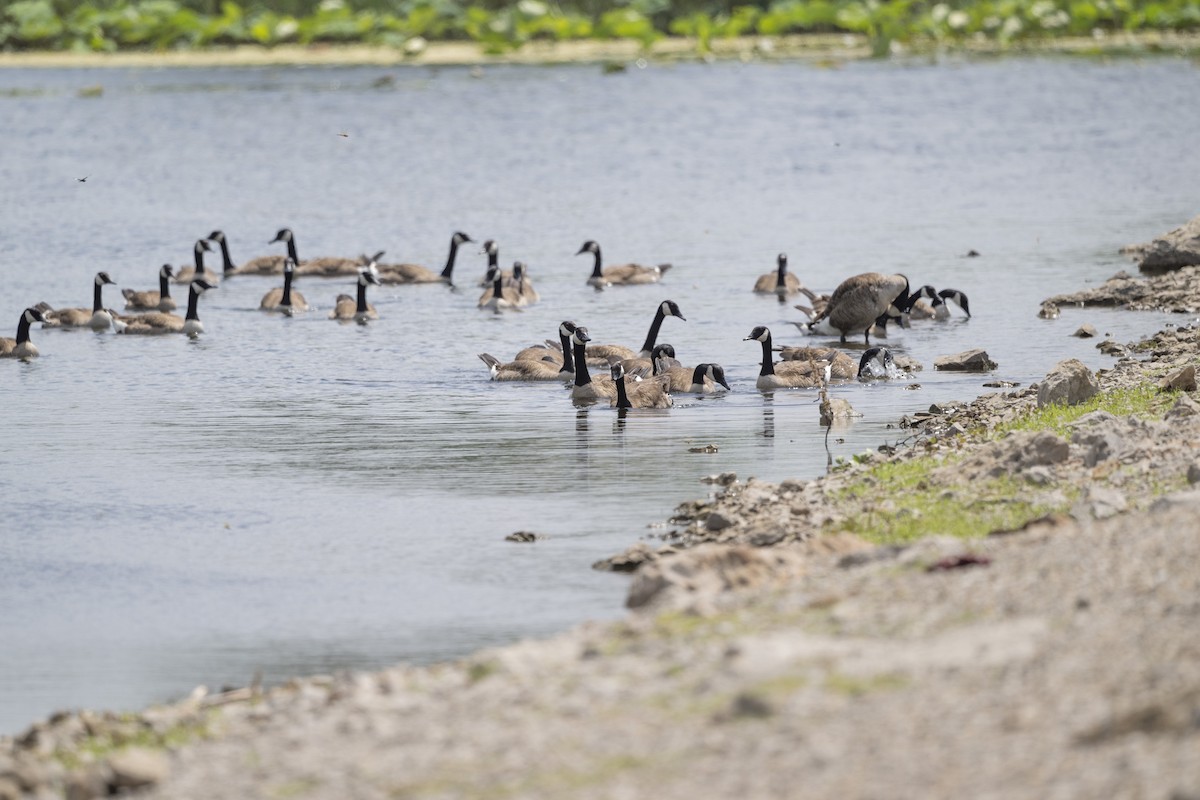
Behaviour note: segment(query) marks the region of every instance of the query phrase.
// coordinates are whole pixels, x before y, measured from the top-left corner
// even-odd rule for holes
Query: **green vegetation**
[[[118,751],[134,747],[150,749],[174,749],[197,740],[211,736],[210,725],[214,711],[201,717],[184,720],[160,732],[155,730],[132,715],[125,715],[115,723],[108,725],[102,732],[89,736],[75,744],[70,748],[57,751],[54,756],[67,770],[73,770],[101,760]]]
[[[880,462],[862,471],[861,478],[841,493],[839,499],[862,509],[833,528],[850,531],[874,543],[905,543],[927,535],[948,535],[963,538],[980,537],[999,530],[1012,530],[1050,513],[1064,511],[1078,498],[1078,489],[1063,485],[1056,494],[1032,494],[1021,480],[1005,476],[971,481],[969,488],[948,489],[929,479],[932,471],[953,466],[962,456],[933,454],[909,460]],[[1048,431],[1068,438],[1070,425],[1084,415],[1099,409],[1117,415],[1159,419],[1176,400],[1179,393],[1159,391],[1148,385],[1099,393],[1090,400],[1074,406],[1058,405],[1037,409],[1015,421],[998,426],[993,432],[973,434],[994,440],[1016,431]],[[1177,488],[1182,478],[1173,482],[1149,477],[1148,489],[1153,495]],[[888,498],[874,503],[872,498]]]
[[[478,42],[489,52],[502,52],[535,40],[630,39],[647,46],[665,36],[691,36],[703,52],[718,38],[816,33],[843,33],[865,35],[876,55],[889,54],[893,41],[922,46],[957,46],[981,40],[1003,46],[1024,41],[1122,31],[1200,31],[1200,0],[953,0],[949,2],[902,0],[561,0],[275,0],[239,3],[227,0],[0,0],[0,50],[92,51],[194,49],[215,46],[344,43],[390,46],[415,54],[429,41],[466,40]]]

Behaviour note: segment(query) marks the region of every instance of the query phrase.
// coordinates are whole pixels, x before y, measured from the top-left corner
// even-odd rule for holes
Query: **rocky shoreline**
[[[63,796],[77,800],[127,792],[161,798],[495,798],[891,797],[895,798],[1130,797],[1200,800],[1200,432],[1195,372],[1200,356],[1200,328],[1179,326],[1132,344],[1100,343],[1120,355],[1111,368],[1092,374],[1076,362],[1061,364],[1039,384],[909,414],[899,442],[848,461],[817,480],[771,483],[713,475],[711,495],[679,506],[666,531],[599,566],[631,572],[628,619],[488,651],[452,663],[296,679],[283,686],[211,695],[200,689],[183,702],[132,714],[61,713],[0,744],[0,799]],[[1122,278],[1109,292],[1131,308],[1143,302],[1169,307],[1200,294],[1200,269],[1186,268],[1151,279]]]

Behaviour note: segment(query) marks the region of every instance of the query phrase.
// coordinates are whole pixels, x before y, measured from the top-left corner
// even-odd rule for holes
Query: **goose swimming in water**
[[[341,321],[354,321],[361,325],[365,325],[370,320],[378,319],[379,315],[373,305],[367,302],[366,295],[366,289],[368,284],[380,285],[380,281],[373,268],[365,268],[360,270],[358,276],[356,297],[344,294],[339,294],[336,299],[334,308],[330,314],[330,318]]]
[[[146,314],[121,317],[117,329],[118,333],[126,335],[153,335],[175,333],[182,333],[194,339],[205,330],[198,314],[198,299],[205,291],[216,288],[202,277],[189,283],[188,309],[184,318],[165,312],[151,312]]]
[[[862,353],[857,370],[857,378],[864,381],[879,378],[890,378],[895,367],[893,354],[885,347],[871,347]]]
[[[588,345],[587,354],[590,360],[615,358],[621,360],[637,358],[651,358],[663,321],[668,317],[674,317],[686,321],[677,304],[670,300],[663,300],[657,307],[646,337],[640,351],[636,352],[622,345],[610,344]]]
[[[443,283],[452,285],[452,275],[456,262],[459,247],[463,244],[474,241],[464,232],[454,232],[451,238],[446,264],[440,272],[421,265],[406,263],[383,265],[379,266],[379,277],[382,284],[412,284]]]
[[[207,240],[211,242],[215,242],[218,246],[222,257],[222,277],[227,278],[239,272],[238,268],[231,258],[230,251],[226,236],[222,230],[214,230],[208,235]]]
[[[144,311],[150,310],[165,311],[172,311],[177,307],[175,301],[170,295],[170,285],[173,274],[171,265],[165,264],[159,269],[159,288],[156,292],[152,290],[140,291],[129,289],[122,289],[122,294],[126,301],[126,310]]]
[[[756,382],[757,388],[763,391],[770,391],[783,388],[812,388],[824,385],[825,373],[829,368],[829,362],[807,361],[785,361],[773,363],[772,339],[770,330],[764,326],[756,326],[743,341],[755,340],[762,344],[762,358],[760,372]]]
[[[47,307],[43,309],[43,327],[57,327],[66,328],[87,327],[97,331],[107,330],[112,326],[113,320],[111,313],[106,309],[102,301],[102,288],[106,285],[116,285],[107,272],[101,271],[95,275],[94,281],[92,309],[80,308],[51,309]]]
[[[309,306],[302,294],[292,289],[296,265],[289,256],[285,261],[284,274],[284,285],[270,290],[265,294],[260,303],[260,309],[264,311],[280,312],[287,316],[291,316],[298,312],[308,311]]]
[[[827,319],[831,327],[840,334],[841,342],[846,342],[848,335],[863,333],[865,342],[870,345],[870,329],[883,314],[890,312],[898,314],[898,309],[905,307],[908,301],[908,279],[902,274],[887,275],[875,272],[854,275],[844,281],[837,287],[823,310],[810,325],[810,329]]]
[[[934,320],[943,321],[950,318],[949,306],[946,301],[948,300],[958,305],[966,314],[967,318],[971,317],[968,299],[964,292],[953,289],[945,289],[940,291],[932,302]]]
[[[574,383],[570,394],[574,401],[592,401],[602,399],[612,400],[616,398],[616,388],[610,375],[598,375],[593,378],[589,371],[587,363],[586,347],[591,338],[586,327],[578,326],[570,336],[575,364]]]
[[[207,268],[204,262],[204,253],[212,250],[206,239],[198,239],[193,248],[194,263],[193,267],[183,267],[174,273],[174,282],[181,284],[190,284],[195,278],[203,278],[215,287],[218,283],[219,279],[216,274]]]
[[[727,390],[731,388],[726,380],[722,365],[711,363],[702,363],[693,368],[681,366],[670,367],[658,373],[667,377],[669,381],[668,388],[671,393],[710,394],[720,391],[719,386]]]
[[[801,282],[795,275],[787,271],[788,260],[786,253],[780,253],[777,257],[777,269],[773,272],[760,275],[756,282],[753,291],[762,294],[774,294],[782,300],[787,296],[799,293],[801,289]]]
[[[32,343],[30,337],[30,325],[34,322],[45,322],[45,318],[41,310],[35,307],[31,307],[24,310],[19,318],[15,340],[5,337],[0,339],[0,357],[27,360],[39,356],[39,351]]]
[[[672,264],[661,264],[654,266],[646,266],[634,263],[602,267],[601,249],[597,242],[590,240],[584,243],[576,255],[591,252],[594,257],[594,267],[587,283],[598,290],[617,285],[633,285],[659,282],[665,272],[671,269]]]
[[[574,378],[575,370],[573,353],[569,343],[569,337],[575,330],[575,324],[565,320],[560,326],[560,335],[564,340],[564,348],[561,352],[558,363],[549,359],[520,358],[521,353],[513,361],[506,364],[487,353],[479,354],[479,358],[488,365],[492,381],[550,381],[555,380],[567,382]]]
[[[503,285],[503,278],[498,268],[491,268],[488,274],[492,284],[481,296],[477,304],[478,308],[492,311],[497,314],[510,310],[519,310],[522,304],[517,290]]]
[[[610,367],[610,374],[616,394],[610,401],[610,405],[619,409],[638,408],[669,408],[674,404],[669,391],[670,378],[665,375],[655,376],[630,385],[626,381],[624,369],[621,363],[617,362]]]

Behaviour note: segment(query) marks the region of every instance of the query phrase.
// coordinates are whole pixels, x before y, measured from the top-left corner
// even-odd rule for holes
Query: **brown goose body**
[[[601,250],[597,242],[590,240],[585,242],[576,255],[588,252],[594,256],[593,270],[586,284],[598,289],[621,285],[640,285],[660,282],[665,272],[672,268],[672,264],[662,264],[649,266],[633,263],[603,266]]]
[[[627,382],[623,367],[620,363],[612,364],[610,375],[616,396],[610,399],[610,405],[619,409],[636,408],[649,408],[660,409],[673,407],[673,400],[669,392],[670,378],[666,375],[653,376],[633,383]]]
[[[798,277],[787,271],[787,254],[780,253],[777,257],[777,271],[761,275],[756,281],[753,292],[763,294],[774,294],[781,298],[799,293],[802,287],[801,283]]]
[[[99,331],[106,330],[112,326],[113,319],[111,314],[104,306],[102,300],[102,286],[116,284],[106,272],[101,271],[94,277],[92,309],[80,308],[48,309],[43,311],[43,326],[67,328],[86,327]]]
[[[382,284],[397,284],[452,283],[452,275],[456,262],[458,250],[461,245],[473,241],[468,235],[462,232],[452,234],[447,262],[440,272],[421,265],[409,263],[379,265],[379,277]]]
[[[841,283],[834,291],[824,309],[813,321],[814,326],[827,318],[830,327],[840,333],[842,342],[846,341],[847,336],[862,333],[868,345],[871,326],[893,307],[907,307],[909,283],[906,277],[900,274],[888,275],[876,271],[852,276]]]
[[[168,264],[164,264],[159,271],[159,279],[160,285],[158,290],[137,291],[130,289],[122,289],[122,294],[126,301],[125,310],[144,311],[173,311],[177,306],[175,301],[170,295],[170,283],[173,276],[172,267]]]
[[[45,318],[41,310],[35,307],[30,307],[23,311],[18,322],[16,338],[0,337],[0,357],[26,360],[37,357],[41,354],[30,340],[30,327],[33,322],[44,322]]]

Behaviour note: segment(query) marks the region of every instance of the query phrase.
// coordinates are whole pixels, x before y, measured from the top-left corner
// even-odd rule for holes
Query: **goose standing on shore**
[[[760,372],[756,382],[757,388],[763,391],[770,391],[783,388],[813,388],[823,385],[825,368],[829,362],[810,361],[784,361],[777,364],[773,363],[772,337],[769,328],[757,325],[743,341],[757,340],[762,346],[762,358]]]
[[[379,319],[379,315],[373,305],[367,302],[366,295],[366,288],[368,284],[380,285],[380,281],[374,270],[369,268],[359,270],[356,298],[345,294],[339,294],[336,299],[334,308],[330,314],[330,318],[341,321],[354,321],[365,326],[369,320]]]
[[[43,327],[57,327],[66,328],[87,327],[97,331],[107,330],[113,323],[113,317],[102,303],[102,288],[106,285],[116,285],[107,272],[102,271],[95,274],[92,309],[80,308],[51,309],[47,307],[43,309]]]
[[[456,262],[459,247],[463,244],[474,241],[464,232],[455,232],[451,238],[448,256],[444,267],[439,273],[425,266],[406,263],[379,266],[379,278],[382,284],[443,283],[453,286],[452,275]]]
[[[165,264],[159,269],[159,287],[157,291],[152,290],[138,291],[131,289],[121,289],[126,302],[125,309],[139,311],[173,311],[177,306],[175,301],[170,295],[170,284],[173,274],[171,265]]]
[[[847,335],[863,333],[866,344],[870,345],[870,329],[884,313],[899,315],[898,309],[906,307],[909,298],[907,278],[903,274],[886,275],[874,271],[853,276],[845,280],[837,287],[823,310],[809,325],[813,330],[826,318],[830,326],[840,334],[842,344],[847,341]]]
[[[201,277],[189,283],[188,307],[184,318],[165,312],[151,312],[146,314],[121,317],[117,332],[126,335],[155,335],[175,333],[182,333],[194,339],[205,330],[197,312],[199,297],[205,292],[216,287]]]
[[[655,376],[630,385],[626,383],[624,368],[619,361],[611,366],[610,373],[616,395],[610,400],[610,405],[619,409],[640,408],[652,408],[659,409],[672,407],[673,400],[669,392],[670,378],[665,375]]]
[[[260,309],[264,311],[277,311],[291,317],[297,311],[301,312],[309,310],[309,306],[302,294],[292,289],[296,265],[289,256],[285,261],[284,272],[284,283],[282,287],[276,287],[268,291],[261,300]]]
[[[193,255],[194,265],[190,267],[183,267],[174,273],[174,282],[181,284],[190,284],[195,278],[202,278],[215,287],[219,281],[215,273],[208,269],[204,262],[204,253],[213,251],[206,239],[198,239],[193,246]]]
[[[787,271],[788,260],[786,253],[780,253],[777,257],[777,268],[774,272],[761,275],[756,281],[753,292],[763,294],[775,294],[781,301],[788,296],[799,293],[802,287],[799,279],[793,274]]]
[[[27,360],[39,356],[39,351],[32,343],[30,337],[30,325],[34,322],[45,322],[45,318],[41,310],[35,307],[31,307],[24,310],[19,318],[15,340],[7,337],[0,339],[0,357]]]
[[[655,283],[660,281],[664,273],[671,268],[672,264],[661,264],[654,266],[646,266],[634,263],[619,265],[602,266],[601,248],[596,241],[590,240],[585,242],[576,254],[592,253],[594,257],[593,272],[586,283],[598,290],[617,285],[633,285]]]

